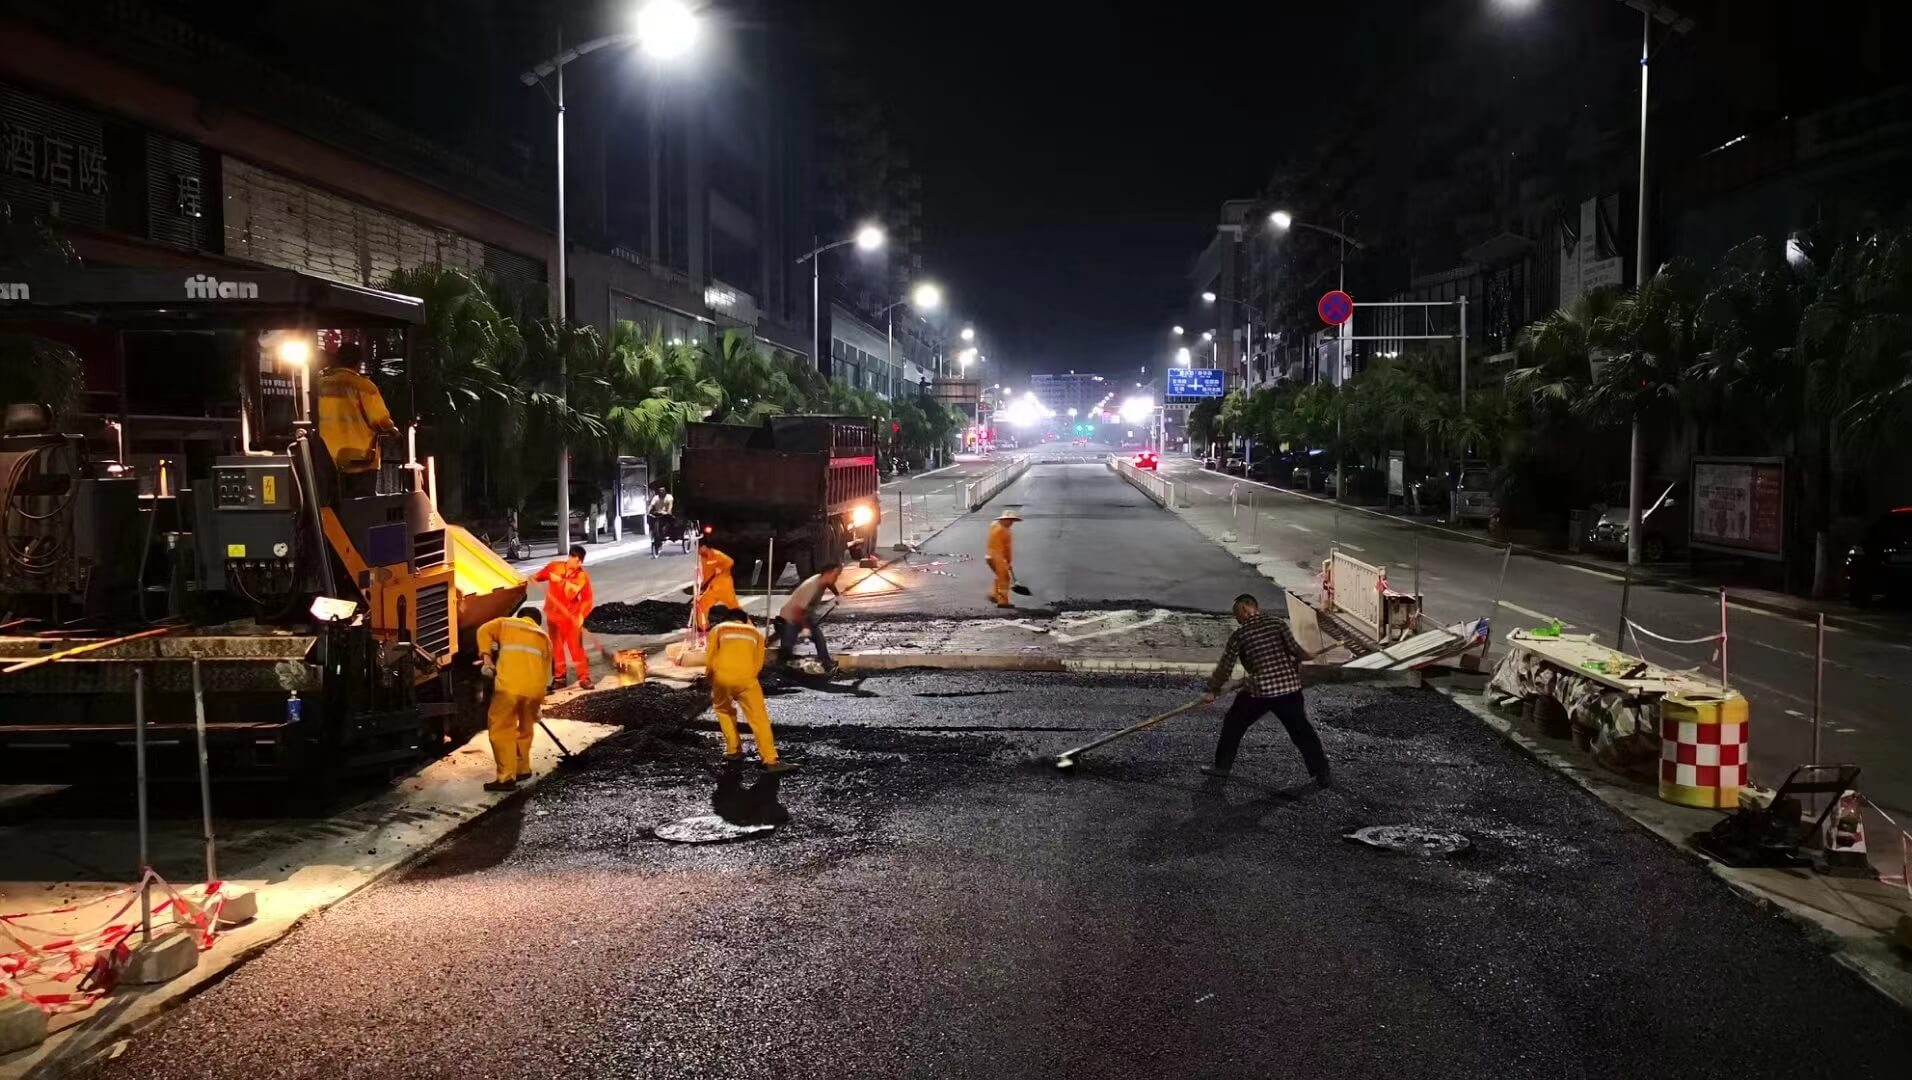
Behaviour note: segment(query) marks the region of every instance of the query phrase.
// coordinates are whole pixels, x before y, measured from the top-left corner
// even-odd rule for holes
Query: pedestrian
[[[1230,636],[1202,700],[1211,704],[1231,677],[1238,659],[1247,672],[1247,680],[1225,714],[1213,764],[1201,768],[1202,773],[1223,778],[1229,775],[1242,737],[1261,717],[1272,711],[1282,722],[1318,787],[1331,786],[1330,767],[1318,736],[1306,716],[1300,677],[1299,662],[1315,657],[1300,645],[1285,621],[1261,612],[1255,596],[1241,593],[1233,603],[1233,616],[1239,625]]]
[[[563,688],[568,682],[567,651],[579,669],[579,687],[588,690],[593,687],[588,660],[582,641],[583,623],[594,607],[594,593],[589,573],[583,569],[585,547],[575,544],[570,547],[567,558],[550,562],[534,576],[534,580],[546,583],[544,609],[551,639],[554,664],[552,689]]]
[[[792,767],[779,759],[759,678],[766,651],[765,635],[742,610],[719,604],[711,610],[713,625],[708,641],[706,663],[711,685],[712,706],[725,742],[725,761],[730,764],[742,759],[741,742],[737,725],[737,711],[740,706],[751,731],[762,767],[771,773],[786,771]]]
[[[1010,590],[1014,583],[1012,526],[1023,519],[1014,509],[1007,509],[989,526],[986,544],[986,564],[995,574],[989,598],[998,608],[1009,608],[1013,606],[1009,600]]]
[[[397,435],[397,428],[378,387],[357,369],[364,350],[359,345],[350,343],[322,353],[325,365],[318,376],[316,391],[319,436],[335,468],[342,496],[357,497],[377,494],[382,460],[380,440]]]
[[[532,776],[530,756],[534,732],[551,677],[551,648],[537,609],[527,606],[520,609],[515,617],[499,617],[482,624],[476,633],[482,671],[492,680],[492,696],[488,711],[488,732],[496,769],[496,781],[484,784],[485,791],[509,791]]]
[[[733,573],[734,559],[710,543],[700,543],[698,549],[700,578],[696,602],[697,610],[696,624],[699,630],[708,631],[713,624],[712,617],[715,609],[720,606],[735,609],[743,608],[736,591]]]
[[[799,634],[806,629],[815,648],[818,662],[826,672],[834,669],[816,614],[826,590],[836,595],[841,568],[839,564],[829,564],[819,572],[803,580],[793,591],[780,610],[780,628],[779,665],[786,665],[791,661]]]
[[[663,480],[653,483],[647,511],[647,529],[649,533],[653,558],[659,558],[666,535],[670,528],[674,510],[674,499]]]

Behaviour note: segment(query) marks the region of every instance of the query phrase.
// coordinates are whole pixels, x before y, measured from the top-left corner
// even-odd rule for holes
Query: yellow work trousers
[[[995,604],[1005,604],[1009,602],[1009,594],[1013,579],[1012,569],[1008,563],[993,557],[986,558],[987,565],[994,571],[994,583],[988,597]]]
[[[488,731],[497,771],[497,781],[509,781],[530,773],[533,735],[541,710],[542,698],[511,694],[494,690],[488,713]]]
[[[712,680],[712,706],[724,738],[726,755],[741,754],[741,743],[736,716],[737,706],[741,705],[755,741],[760,759],[766,765],[777,763],[778,758],[764,696],[760,686],[754,679],[736,683]]]

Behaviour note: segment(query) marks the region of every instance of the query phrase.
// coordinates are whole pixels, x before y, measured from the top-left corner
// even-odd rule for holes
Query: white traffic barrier
[[[1029,466],[1029,457],[1021,456],[1001,467],[986,474],[965,486],[966,507],[970,511],[975,511],[984,505],[1026,472]]]
[[[1382,593],[1386,580],[1386,570],[1354,559],[1338,551],[1333,551],[1327,561],[1324,580],[1324,609],[1341,615],[1379,642],[1385,633],[1385,618]]]
[[[1110,468],[1163,508],[1172,508],[1175,504],[1175,484],[1151,470],[1140,469],[1123,457],[1112,454],[1108,460]]]

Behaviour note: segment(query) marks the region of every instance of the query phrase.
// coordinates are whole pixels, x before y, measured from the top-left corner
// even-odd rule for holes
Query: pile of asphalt
[[[690,604],[647,599],[636,603],[610,602],[597,606],[585,620],[585,628],[595,633],[608,634],[645,635],[667,633],[685,627],[688,623]]]
[[[654,682],[639,685],[594,691],[548,706],[545,710],[545,716],[569,720],[622,726],[627,728],[663,724],[682,724],[702,712],[709,704],[709,696],[704,690],[677,688]]]

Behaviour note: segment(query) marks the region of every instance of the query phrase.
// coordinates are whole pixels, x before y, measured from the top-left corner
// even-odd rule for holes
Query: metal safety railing
[[[970,512],[980,508],[1022,476],[1027,471],[1030,462],[1028,456],[1021,456],[965,485],[965,505]]]
[[[1141,469],[1122,457],[1112,455],[1108,460],[1110,468],[1156,503],[1166,509],[1176,506],[1176,484],[1152,471]]]

